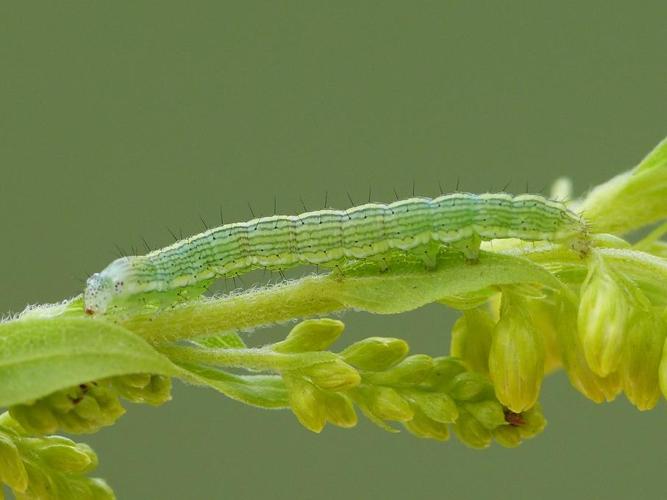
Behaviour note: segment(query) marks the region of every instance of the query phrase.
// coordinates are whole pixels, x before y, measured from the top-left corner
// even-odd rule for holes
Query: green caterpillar
[[[417,197],[386,204],[370,203],[344,210],[325,209],[294,216],[273,216],[253,219],[248,222],[227,224],[187,238],[143,256],[122,257],[88,279],[84,294],[85,310],[88,314],[104,313],[112,305],[127,303],[144,294],[158,294],[165,303],[174,302],[180,297],[195,296],[201,293],[217,278],[242,274],[258,268],[285,269],[298,265],[308,264],[332,267],[342,262],[375,258],[391,250],[412,251],[418,247],[428,248],[435,243],[450,246],[463,252],[471,262],[477,259],[481,240],[501,238],[518,238],[529,241],[545,240],[569,244],[572,249],[585,254],[589,246],[586,222],[563,204],[537,195],[482,194],[454,193],[432,199]]]

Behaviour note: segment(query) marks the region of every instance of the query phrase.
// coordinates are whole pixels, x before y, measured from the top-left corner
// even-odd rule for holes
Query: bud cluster
[[[485,306],[465,310],[452,329],[451,355],[461,359],[471,371],[489,375],[499,401],[513,412],[529,410],[537,401],[543,375],[563,365],[572,384],[587,397],[597,402],[612,401],[621,391],[639,410],[648,410],[656,406],[661,391],[667,397],[667,351],[664,347],[667,334],[667,317],[664,305],[652,304],[637,286],[618,269],[599,254],[593,252],[587,275],[581,287],[578,304],[561,293],[544,291],[540,297],[519,287],[503,287],[496,318]]]
[[[311,431],[320,432],[327,422],[343,427],[353,427],[357,421],[354,405],[358,406],[364,415],[377,425],[390,432],[398,431],[389,423],[398,422],[417,437],[448,440],[450,425],[461,441],[472,447],[480,448],[488,446],[494,438],[504,446],[516,446],[524,439],[531,437],[543,429],[545,421],[538,407],[516,412],[505,406],[496,398],[492,384],[486,375],[469,370],[462,361],[449,357],[432,358],[426,355],[408,355],[409,348],[405,341],[393,338],[371,337],[355,343],[340,352],[335,360],[283,372],[283,379],[288,390],[290,407],[302,424]],[[340,335],[344,325],[337,321],[325,319],[304,322],[295,327],[285,341],[273,345],[273,349],[282,352],[303,352],[303,348],[327,349]]]
[[[301,424],[313,432],[320,432],[327,422],[346,428],[356,426],[357,417],[350,399],[344,391],[360,383],[360,375],[355,369],[341,359],[335,358],[330,361],[316,363],[296,369],[282,371],[283,380],[288,391],[289,405]],[[345,328],[342,322],[330,319],[305,320],[294,327],[285,340],[272,345],[271,349],[276,352],[287,354],[298,354],[326,350],[337,340]]]
[[[50,434],[60,430],[71,433],[93,433],[103,427],[112,425],[126,411],[118,398],[122,397],[131,402],[158,405],[162,404],[170,399],[171,379],[160,375],[138,374],[120,376],[78,385],[58,391],[32,402],[12,406],[8,409],[12,417],[29,433],[40,435]]]
[[[33,434],[51,434],[60,429],[66,432],[75,433],[92,433],[102,427],[112,425],[125,411],[118,398],[117,393],[108,381],[100,381],[83,384],[58,391],[33,402],[12,406],[9,410],[11,415],[24,429]]]
[[[494,321],[489,312],[481,308],[467,310],[455,324],[452,333],[451,353],[462,360],[470,370],[489,376],[494,385],[496,398],[512,412],[520,413],[531,409],[538,400],[541,384],[546,368],[547,349],[544,335],[537,329],[531,304],[534,300],[520,293],[515,289],[507,288],[503,290],[498,321]]]
[[[122,398],[134,403],[143,403],[158,406],[168,402],[171,398],[171,378],[160,375],[144,374],[133,374],[114,377],[110,379],[111,385]]]
[[[594,254],[594,258],[582,287],[576,322],[577,333],[576,346],[580,348],[588,368],[592,374],[588,379],[593,382],[593,389],[582,391],[587,395],[591,394],[594,400],[602,399],[611,400],[622,390],[632,404],[642,411],[655,407],[660,396],[660,383],[667,397],[667,381],[662,366],[667,366],[667,351],[664,347],[667,330],[664,306],[653,305],[636,285],[611,263],[600,255]],[[599,387],[599,391],[595,392],[595,386]]]
[[[5,414],[0,425],[0,485],[4,484],[11,489],[17,499],[41,498],[91,499],[105,500],[114,498],[114,494],[103,480],[96,478],[90,478],[86,475],[97,467],[97,457],[90,447],[82,443],[76,443],[69,439],[59,436],[28,437],[20,426]]]

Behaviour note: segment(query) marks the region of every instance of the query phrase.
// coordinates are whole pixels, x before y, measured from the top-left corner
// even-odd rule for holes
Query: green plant
[[[101,480],[87,477],[98,461],[91,448],[51,433],[91,433],[114,423],[124,412],[121,400],[159,405],[170,399],[171,378],[214,388],[230,398],[262,408],[290,408],[305,427],[319,433],[327,423],[350,428],[357,423],[357,409],[381,428],[394,432],[399,424],[418,437],[447,440],[451,429],[469,447],[484,448],[494,440],[510,448],[541,432],[545,423],[538,401],[543,375],[564,367],[574,387],[595,402],[612,401],[621,391],[640,410],[652,409],[667,390],[667,242],[660,240],[667,231],[667,139],[633,169],[595,188],[584,199],[570,201],[572,209],[582,212],[591,229],[592,247],[585,257],[560,245],[507,240],[483,243],[479,262],[470,264],[461,253],[441,249],[432,268],[426,269],[421,259],[409,253],[388,254],[382,266],[372,261],[349,266],[338,273],[311,276],[237,294],[192,300],[155,312],[137,310],[123,315],[92,319],[84,315],[81,296],[53,305],[33,306],[0,324],[0,405],[9,409],[0,418],[0,482],[10,487],[18,498],[113,498],[112,490]],[[372,336],[335,353],[328,349],[343,334],[343,322],[321,317],[351,309],[378,314],[398,314],[436,301],[463,312],[453,328],[450,356],[435,357],[410,353],[406,341]],[[238,331],[309,317],[292,328],[285,339],[261,348],[247,348]],[[662,223],[633,244],[621,236],[654,223]],[[570,197],[557,182],[555,195]]]

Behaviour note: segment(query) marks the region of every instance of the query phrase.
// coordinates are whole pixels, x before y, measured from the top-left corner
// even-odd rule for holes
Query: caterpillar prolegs
[[[484,194],[454,193],[432,198],[415,197],[388,204],[370,203],[343,210],[324,209],[291,216],[274,215],[216,227],[142,256],[121,257],[88,279],[84,295],[85,309],[88,314],[104,313],[112,306],[133,301],[135,297],[145,294],[158,294],[168,303],[180,297],[202,293],[215,279],[242,274],[258,268],[283,269],[305,264],[333,267],[342,262],[370,259],[391,251],[410,251],[422,245],[445,245],[463,251],[468,260],[477,260],[480,241],[501,238],[517,238],[529,241],[544,240],[566,244],[579,253],[586,253],[588,246],[588,234],[586,222],[562,203],[536,195]]]

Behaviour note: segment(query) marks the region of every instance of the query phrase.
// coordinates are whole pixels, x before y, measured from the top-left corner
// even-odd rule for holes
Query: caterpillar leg
[[[434,270],[437,266],[437,258],[441,248],[441,244],[434,242],[429,243],[423,246],[424,247],[419,247],[418,255],[423,262],[427,270]]]
[[[464,254],[465,260],[469,263],[474,263],[478,262],[479,258],[479,254],[481,243],[481,239],[479,235],[473,234],[471,237],[454,243],[451,246],[455,249],[462,252]]]

